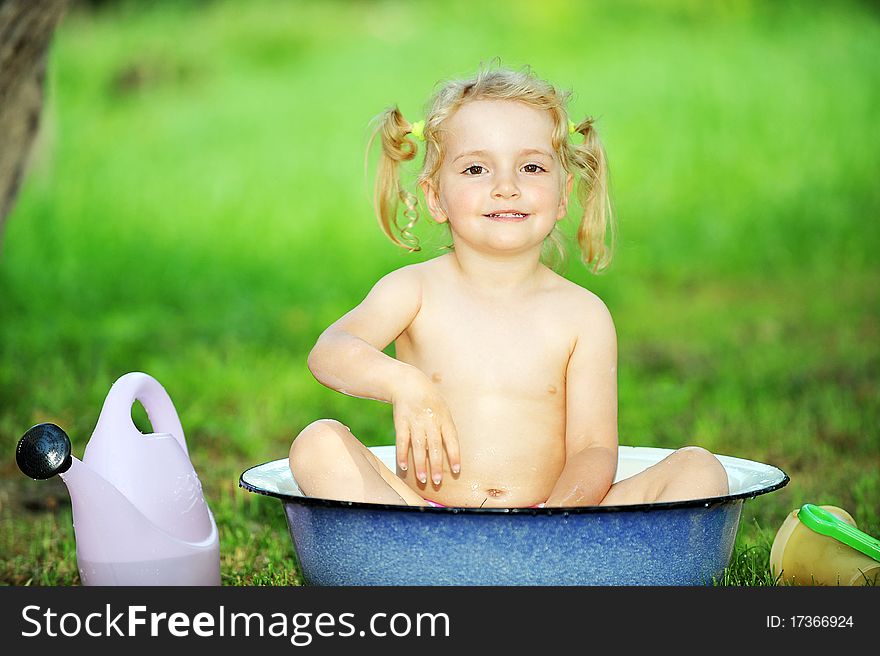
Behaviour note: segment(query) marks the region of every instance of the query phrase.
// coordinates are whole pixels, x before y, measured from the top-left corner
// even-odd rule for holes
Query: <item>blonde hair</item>
[[[434,185],[443,159],[442,124],[464,103],[477,100],[510,100],[549,111],[554,123],[552,143],[565,171],[573,175],[577,182],[577,195],[583,211],[577,232],[577,239],[582,260],[595,274],[609,266],[615,244],[616,228],[609,195],[609,178],[606,154],[593,125],[595,119],[587,118],[576,124],[575,130],[583,136],[583,143],[574,143],[569,136],[569,120],[566,107],[571,92],[558,90],[546,81],[536,78],[526,66],[522,71],[497,68],[484,68],[472,79],[447,81],[434,95],[430,102],[423,129],[425,149],[424,162],[416,184],[429,181]],[[419,217],[418,198],[401,184],[400,163],[416,158],[418,146],[411,136],[413,125],[405,119],[397,106],[391,106],[373,120],[377,123],[369,141],[368,152],[377,136],[381,137],[382,148],[375,181],[374,206],[380,226],[392,242],[411,251],[421,250],[412,229]],[[565,251],[562,236],[556,227],[545,243],[545,259],[555,267],[565,262]],[[398,215],[401,202],[404,206],[401,223]]]

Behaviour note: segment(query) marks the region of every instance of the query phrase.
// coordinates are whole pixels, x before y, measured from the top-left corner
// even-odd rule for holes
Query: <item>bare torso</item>
[[[527,506],[546,501],[565,463],[565,372],[577,336],[571,316],[571,297],[590,293],[542,267],[538,285],[529,294],[489,295],[464,283],[455,270],[453,256],[444,256],[419,265],[422,283],[422,301],[416,318],[395,342],[397,358],[420,369],[432,380],[448,404],[458,433],[461,455],[461,473],[454,477],[444,456],[444,472],[441,487],[419,484],[411,465],[397,474],[424,497],[445,505],[494,507]]]

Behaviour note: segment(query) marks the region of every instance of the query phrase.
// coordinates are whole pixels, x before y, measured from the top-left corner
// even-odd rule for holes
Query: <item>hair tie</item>
[[[569,134],[572,135],[576,132],[577,132],[576,128],[576,124],[573,121],[569,120],[568,122]]]
[[[424,133],[425,121],[421,120],[411,124],[410,130],[410,134],[414,137],[420,141],[425,141]]]

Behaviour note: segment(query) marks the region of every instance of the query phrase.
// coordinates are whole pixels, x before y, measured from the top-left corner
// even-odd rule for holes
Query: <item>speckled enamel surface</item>
[[[730,560],[743,502],[734,501],[717,506],[663,511],[630,511],[591,514],[543,513],[470,514],[466,512],[415,512],[310,506],[289,502],[284,503],[289,528],[307,584],[317,585],[710,585]]]

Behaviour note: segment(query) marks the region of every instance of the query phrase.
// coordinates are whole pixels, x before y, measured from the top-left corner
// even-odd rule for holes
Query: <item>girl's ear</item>
[[[420,183],[421,188],[425,197],[428,209],[433,219],[438,223],[445,223],[449,218],[443,210],[440,202],[439,195],[431,182],[427,180]]]
[[[571,193],[574,179],[572,174],[568,174],[566,180],[564,193],[561,197],[556,221],[562,220],[566,216],[567,212],[568,203]]]

